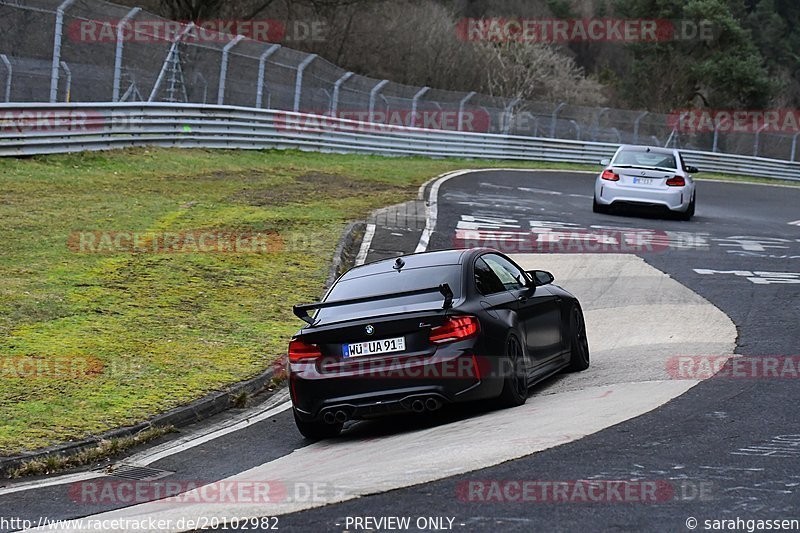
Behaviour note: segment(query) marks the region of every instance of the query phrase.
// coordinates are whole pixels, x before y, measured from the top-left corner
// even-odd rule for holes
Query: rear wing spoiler
[[[314,320],[308,313],[309,310],[336,307],[355,304],[423,294],[439,292],[444,298],[444,302],[442,308],[446,310],[452,307],[453,299],[453,293],[448,283],[445,283],[438,286],[422,289],[400,292],[390,293],[343,300],[338,300],[296,305],[293,306],[293,312],[296,316],[309,324],[313,324]]]

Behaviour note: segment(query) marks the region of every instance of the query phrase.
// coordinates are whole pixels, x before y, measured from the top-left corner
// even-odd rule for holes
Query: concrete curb
[[[330,288],[339,276],[354,266],[355,260],[366,230],[366,222],[362,221],[356,221],[348,224],[342,234],[334,252],[333,258],[327,279],[324,285],[324,293]]]

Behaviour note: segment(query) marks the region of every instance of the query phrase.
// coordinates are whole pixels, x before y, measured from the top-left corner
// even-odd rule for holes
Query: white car
[[[616,152],[611,160],[602,160],[603,170],[596,180],[594,194],[593,211],[599,213],[608,212],[612,206],[624,205],[647,206],[662,209],[666,208],[683,220],[689,220],[694,215],[696,202],[695,184],[692,175],[700,170],[686,164],[681,153],[675,149],[630,145],[623,145]]]

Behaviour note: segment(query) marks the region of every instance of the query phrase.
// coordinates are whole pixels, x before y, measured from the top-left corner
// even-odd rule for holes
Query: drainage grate
[[[140,481],[150,481],[160,479],[168,476],[174,473],[174,472],[144,466],[140,466],[128,464],[120,464],[105,471],[109,475],[115,477]]]

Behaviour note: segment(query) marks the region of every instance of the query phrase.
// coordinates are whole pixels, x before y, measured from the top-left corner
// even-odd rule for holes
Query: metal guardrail
[[[121,103],[87,104],[0,104],[0,156],[17,156],[111,149],[142,145],[240,149],[295,149],[328,152],[508,160],[531,160],[594,164],[615,152],[617,144],[493,134],[424,129],[371,123],[276,110],[230,106],[162,103]],[[688,161],[706,171],[800,181],[800,163],[730,154],[695,151],[683,151]]]

